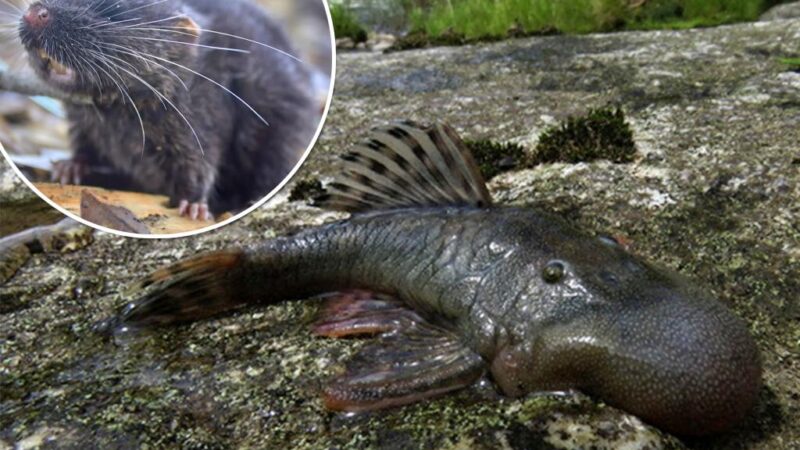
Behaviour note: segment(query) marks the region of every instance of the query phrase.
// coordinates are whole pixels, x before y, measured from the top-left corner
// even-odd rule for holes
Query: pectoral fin
[[[323,310],[323,319],[315,325],[314,330],[319,335],[338,337],[363,334],[380,335],[378,339],[365,345],[347,364],[345,371],[332,379],[324,390],[323,396],[326,407],[333,410],[350,411],[372,410],[412,403],[465,387],[475,382],[485,370],[485,364],[481,357],[464,345],[453,332],[425,321],[421,316],[398,301],[384,296],[371,296],[361,293],[352,293],[330,300]]]

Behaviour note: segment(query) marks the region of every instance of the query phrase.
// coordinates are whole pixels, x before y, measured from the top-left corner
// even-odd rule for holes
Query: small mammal
[[[92,96],[94,105],[66,105],[74,154],[72,160],[57,164],[53,181],[80,184],[94,167],[110,166],[136,190],[170,196],[170,205],[195,219],[227,211],[239,211],[271,191],[293,170],[312,138],[320,117],[312,93],[310,75],[304,64],[292,56],[294,51],[280,26],[248,0],[40,0],[31,5],[21,20],[19,35],[35,71],[44,81],[64,91]]]
[[[111,333],[147,326],[191,321],[231,311],[247,304],[266,304],[333,292],[344,292],[328,301],[314,330],[322,336],[383,335],[381,339],[361,349],[343,375],[334,378],[324,392],[324,402],[330,409],[356,411],[406,404],[470,385],[488,370],[504,394],[514,397],[537,391],[577,389],[638,416],[667,431],[687,436],[723,432],[742,420],[754,404],[761,384],[760,355],[746,324],[710,294],[679,275],[652,266],[631,255],[612,239],[587,236],[557,217],[529,208],[495,206],[470,153],[452,129],[443,125],[423,127],[407,123],[376,130],[366,142],[345,155],[343,175],[320,200],[320,206],[352,212],[352,218],[267,241],[259,247],[227,250],[185,260],[155,272],[133,290],[135,299],[98,328]]]

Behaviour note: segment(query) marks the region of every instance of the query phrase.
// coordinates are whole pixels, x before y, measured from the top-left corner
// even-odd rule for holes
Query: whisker
[[[127,9],[114,15],[109,16],[109,19],[112,19],[124,13],[128,13],[147,8],[160,4],[161,4],[166,2],[170,0],[157,0],[155,2],[137,7],[129,9]]]
[[[7,5],[21,14],[24,14],[24,10],[19,6],[12,2],[8,0],[0,0],[2,3]]]
[[[136,51],[131,48],[127,48],[120,45],[108,43],[102,46],[109,50],[129,55],[142,60],[143,61],[148,64],[152,64],[155,66],[164,70],[177,79],[184,89],[188,91],[188,87],[182,79],[182,78],[169,68],[153,60],[147,58],[139,52]],[[135,67],[131,65],[135,69]]]
[[[124,97],[130,102],[139,121],[142,135],[142,154],[143,156],[146,146],[146,135],[145,128],[141,114],[139,110],[134,101],[127,90],[122,86],[121,81],[121,76],[119,82],[107,71],[103,69],[98,65],[99,69],[107,74],[114,84],[116,84],[118,88]],[[103,61],[100,61],[106,64],[108,64]]]
[[[160,23],[176,19],[183,17],[182,15],[176,15],[174,16],[173,16],[161,19],[145,22],[138,24],[131,25],[119,27],[117,28],[124,29],[129,29],[142,25],[147,25],[156,23]],[[119,23],[123,22],[124,21],[120,21]]]
[[[105,52],[100,51],[96,51],[88,50],[92,53],[99,59],[103,59],[114,66],[116,69],[124,70],[122,66],[119,63],[123,64],[129,67],[134,73],[137,71],[137,67],[121,58],[111,55],[106,54]],[[161,103],[163,107],[167,107],[164,101],[161,97],[157,97]],[[119,62],[115,64],[112,59]],[[120,77],[122,76],[117,72]],[[127,71],[127,69],[126,72],[131,73]]]
[[[181,64],[153,55],[142,52],[143,55],[162,61],[168,64],[171,64],[188,71],[216,85],[231,95],[247,108],[263,123],[267,126],[270,124],[248,103],[238,95],[220,83],[203,74]]]
[[[174,102],[156,89],[149,83],[139,76],[118,65],[119,69],[129,74],[133,78],[141,83],[153,92],[157,97],[161,98],[168,103],[189,127],[200,149],[201,152],[204,156],[204,148],[196,131],[186,116],[177,107]]]
[[[122,37],[134,39],[143,40],[162,42],[171,43],[190,46],[214,50],[219,50],[232,52],[239,53],[249,54],[251,52],[248,50],[240,49],[224,47],[212,46],[187,42],[164,39],[132,36],[127,36],[117,35],[118,37]]]
[[[241,40],[267,48],[277,52],[294,60],[303,64],[307,64],[303,60],[285,51],[273,46],[264,43],[240,36],[228,33],[205,29],[200,28],[198,29],[187,27],[179,27],[160,27],[162,31],[179,30],[199,31],[202,33],[206,33],[219,35]]]
[[[121,4],[123,0],[118,0],[117,2],[105,8],[97,13],[99,15],[101,15],[114,8]]]
[[[135,18],[127,19],[115,22],[111,21],[98,22],[87,26],[81,27],[81,29],[86,29],[95,30],[103,28],[113,28],[118,25],[122,23],[131,22],[141,20],[140,16]]]

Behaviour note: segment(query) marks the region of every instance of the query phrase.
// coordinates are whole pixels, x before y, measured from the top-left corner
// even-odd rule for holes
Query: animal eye
[[[606,235],[601,235],[597,237],[600,239],[599,240],[604,243],[611,246],[618,246],[620,245],[618,240],[610,236]]]
[[[599,274],[599,278],[604,282],[607,284],[612,285],[616,285],[619,281],[617,276],[613,273],[609,271],[601,271]]]
[[[560,281],[564,277],[565,273],[565,267],[563,263],[559,261],[550,261],[544,268],[542,273],[542,277],[544,281],[551,284]]]

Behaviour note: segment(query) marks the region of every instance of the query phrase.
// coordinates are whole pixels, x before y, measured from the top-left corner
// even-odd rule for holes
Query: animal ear
[[[198,24],[190,17],[185,15],[182,15],[172,20],[170,28],[174,30],[178,40],[194,44],[198,42],[201,35],[202,35],[202,31]]]

